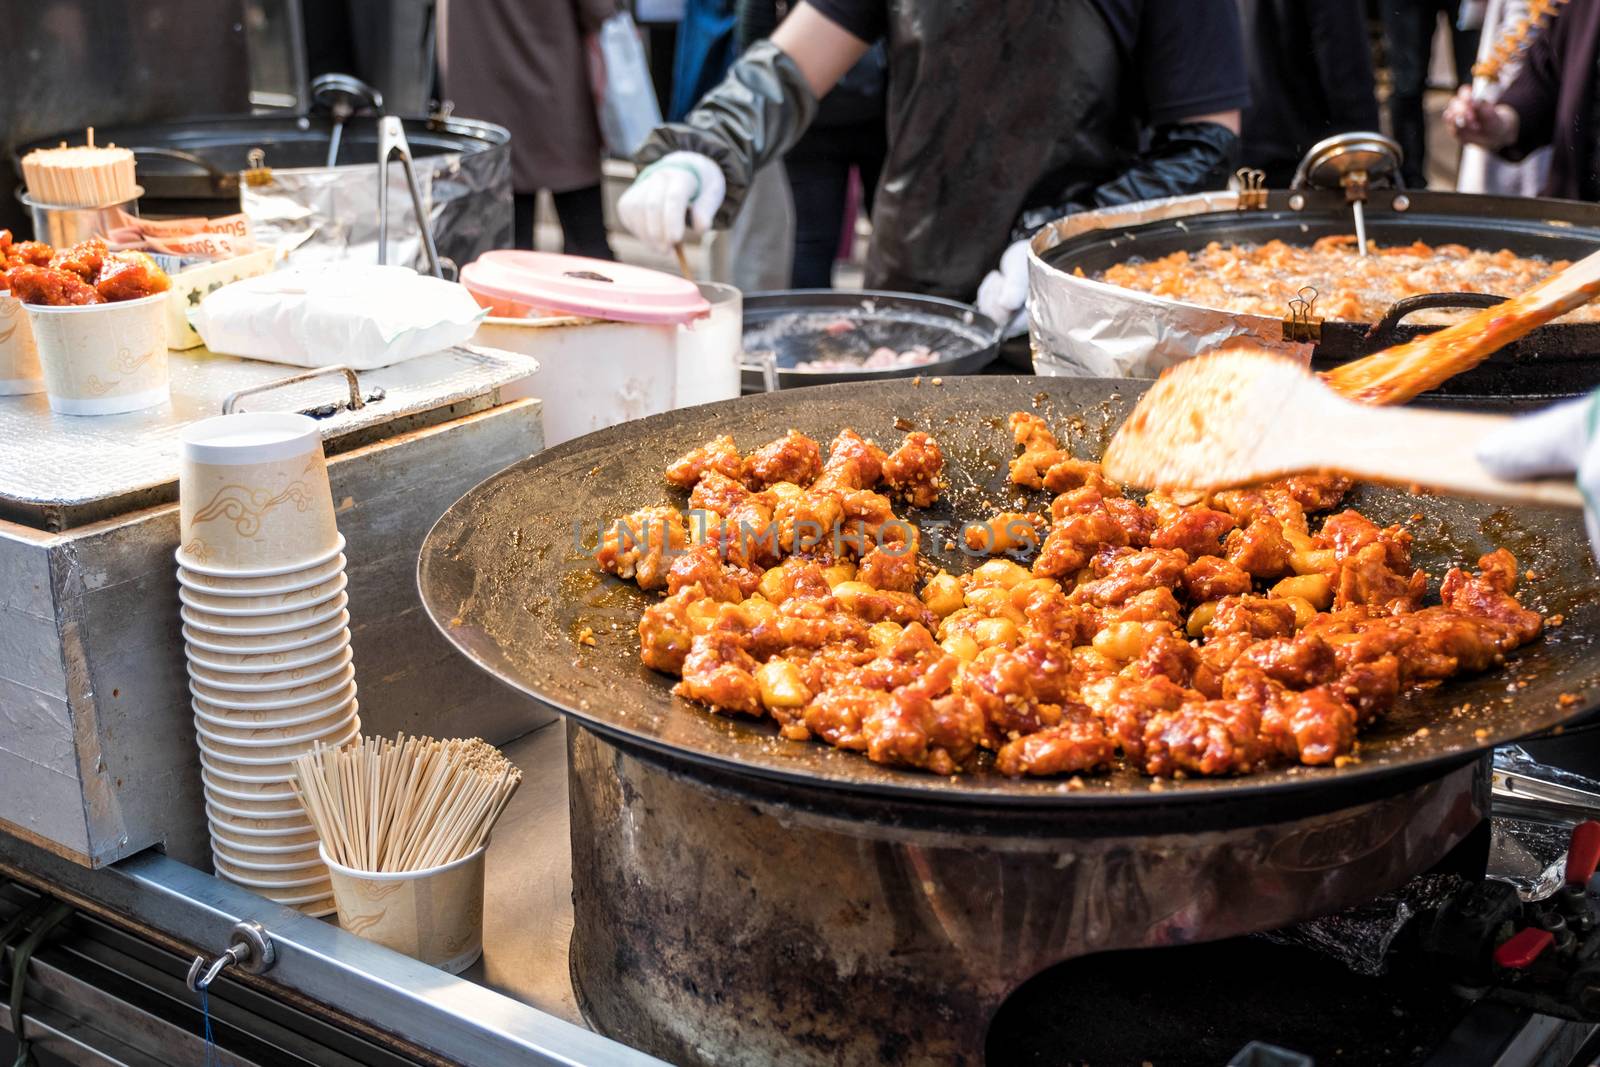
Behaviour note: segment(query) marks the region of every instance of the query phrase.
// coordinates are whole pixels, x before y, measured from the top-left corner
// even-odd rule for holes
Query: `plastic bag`
[[[630,159],[652,130],[662,122],[662,116],[650,76],[644,49],[632,17],[624,12],[608,18],[602,25],[597,36],[598,62],[603,74],[598,94],[598,114],[601,131],[609,155]]]
[[[470,339],[487,312],[462,285],[418,274],[406,267],[342,263],[289,269],[222,287],[205,298],[189,319],[212,352],[312,368],[341,364],[360,370],[386,366],[460,344]]]

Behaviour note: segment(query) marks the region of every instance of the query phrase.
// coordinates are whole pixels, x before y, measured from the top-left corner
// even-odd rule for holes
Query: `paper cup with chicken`
[[[5,278],[13,295],[25,305],[35,341],[50,406],[57,413],[75,415],[105,415],[153,407],[168,401],[167,328],[164,304],[171,283],[164,271],[142,252],[110,252],[103,241],[93,240],[56,251],[45,266],[27,262],[9,270]]]

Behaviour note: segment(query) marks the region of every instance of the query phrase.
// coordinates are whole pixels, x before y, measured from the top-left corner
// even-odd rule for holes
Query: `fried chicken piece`
[[[1209,641],[1232,634],[1244,634],[1256,640],[1287,635],[1294,633],[1295,620],[1292,606],[1283,599],[1248,595],[1225,598],[1219,601],[1211,622],[1205,628],[1205,636]]]
[[[962,692],[999,734],[1009,737],[1031,733],[1057,723],[1061,704],[1071,698],[1072,663],[1059,649],[1047,642],[1030,641],[1015,649],[993,648],[986,650],[962,672]]]
[[[1174,519],[1157,526],[1149,541],[1150,547],[1182,550],[1192,559],[1223,555],[1222,538],[1236,527],[1235,519],[1227,513],[1203,507],[1185,509]]]
[[[98,237],[56,251],[47,265],[51,268],[75,275],[82,281],[91,285],[95,284],[109,252],[106,242]]]
[[[1331,646],[1317,634],[1303,634],[1293,637],[1268,638],[1249,647],[1234,662],[1224,683],[1224,692],[1233,695],[1236,690],[1229,683],[1237,671],[1258,671],[1264,676],[1290,689],[1303,690],[1329,682],[1339,673],[1339,667]]]
[[[665,479],[672,485],[685,489],[692,489],[706,471],[714,470],[728,478],[743,482],[745,475],[744,461],[731,436],[724,435],[691,450],[671,463],[665,470]]]
[[[1263,742],[1289,758],[1308,765],[1327,765],[1353,750],[1360,715],[1355,707],[1336,692],[1332,686],[1323,685],[1301,692],[1285,693],[1265,706],[1262,713],[1260,729]]]
[[[1118,605],[1147,590],[1159,588],[1173,589],[1180,583],[1189,559],[1181,550],[1150,548],[1141,550],[1117,549],[1097,555],[1091,565],[1092,578],[1079,585],[1073,594],[1075,599],[1084,600],[1102,607]]]
[[[705,599],[704,589],[689,586],[661,601],[646,608],[641,615],[638,627],[641,659],[648,668],[676,675],[681,673],[694,636],[694,628],[689,615],[690,605]]]
[[[996,755],[996,769],[1008,776],[1052,776],[1067,773],[1099,771],[1109,765],[1115,754],[1115,744],[1101,721],[1085,705],[1073,704],[1057,710],[1057,724],[1010,741],[1001,747]]]
[[[624,579],[635,579],[642,590],[652,590],[666,587],[671,562],[687,543],[688,537],[683,518],[675,509],[663,506],[643,509],[619,520],[605,533],[594,557],[601,570]]]
[[[1440,595],[1443,605],[1467,615],[1489,620],[1504,627],[1510,649],[1529,642],[1542,633],[1543,619],[1538,613],[1522,607],[1511,595],[1516,583],[1517,565],[1514,556],[1503,547],[1479,559],[1480,576],[1473,578],[1455,567],[1450,570],[1441,584]]]
[[[1249,593],[1252,587],[1251,576],[1228,559],[1216,555],[1198,557],[1184,569],[1182,587],[1191,602],[1198,603]]]
[[[918,573],[917,553],[907,546],[891,546],[875,548],[861,556],[856,579],[876,589],[910,593],[915,590]]]
[[[690,586],[699,586],[705,596],[718,601],[737,603],[744,599],[745,593],[740,584],[728,571],[716,546],[708,543],[693,546],[673,559],[670,565],[666,583],[669,594],[676,594]]]
[[[816,441],[791,429],[783,436],[759,448],[746,459],[746,480],[753,486],[762,488],[783,482],[807,486],[817,479],[822,470],[820,448]]]
[[[854,430],[846,429],[839,433],[829,447],[829,457],[812,488],[816,490],[831,489],[841,491],[872,489],[881,481],[887,454],[875,444],[862,438]]]
[[[1426,591],[1427,580],[1425,573],[1419,570],[1407,574],[1393,569],[1394,554],[1393,546],[1374,540],[1340,559],[1333,580],[1335,610],[1359,605],[1393,613],[1416,611]]]
[[[55,253],[53,247],[47,243],[36,241],[22,241],[14,244],[6,256],[7,267],[29,266],[44,267],[49,265]]]
[[[882,467],[883,481],[913,508],[929,508],[937,500],[942,487],[940,478],[944,462],[942,451],[935,438],[921,431],[914,431],[907,434],[903,443],[884,460]]]
[[[1014,443],[1020,446],[1025,454],[1059,451],[1060,446],[1056,437],[1042,418],[1030,413],[1018,411],[1013,413],[1008,417],[1007,424],[1013,436]]]
[[[1281,490],[1306,511],[1314,513],[1330,510],[1340,502],[1353,485],[1353,480],[1345,476],[1329,474],[1301,474],[1286,477],[1270,483],[1265,487],[1268,491]]]
[[[693,638],[682,668],[682,681],[672,690],[678,695],[704,703],[715,711],[736,712],[759,717],[765,713],[759,697],[759,685],[754,675],[759,663],[744,649],[744,636],[733,630],[719,627]]]
[[[1061,578],[1074,574],[1083,569],[1105,546],[1126,546],[1128,538],[1125,530],[1105,508],[1098,505],[1092,509],[1060,516],[1047,535],[1031,570],[1038,577]]]
[[[110,253],[104,257],[100,271],[94,283],[97,291],[106,302],[132,301],[171,290],[170,278],[151,257],[142,252],[126,251]]]
[[[1224,553],[1230,562],[1255,578],[1266,579],[1281,577],[1290,573],[1293,548],[1285,536],[1282,522],[1273,515],[1262,514],[1250,521],[1247,525],[1228,534],[1224,542]]]
[[[81,306],[106,302],[95,289],[75,274],[46,267],[24,265],[12,269],[7,276],[7,283],[13,296],[24,303],[45,306]]]
[[[1170,776],[1178,771],[1210,776],[1248,773],[1260,769],[1267,761],[1272,752],[1261,736],[1261,709],[1253,703],[1229,700],[1211,700],[1201,703],[1186,703],[1174,711],[1157,712],[1147,723],[1144,739],[1144,766],[1146,773],[1156,776]]]
[[[689,500],[691,509],[707,511],[726,517],[736,508],[752,497],[752,493],[740,481],[714,468],[708,468],[701,473],[693,486]]]

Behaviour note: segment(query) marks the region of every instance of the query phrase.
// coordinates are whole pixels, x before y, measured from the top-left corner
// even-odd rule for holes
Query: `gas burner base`
[[[1356,806],[1219,829],[1097,824],[1091,811],[1051,817],[1003,810],[918,811],[756,779],[718,775],[616,745],[569,723],[568,746],[575,917],[570,966],[584,1016],[600,1032],[678,1064],[877,1064],[885,1062],[982,1063],[996,1010],[1031,977],[1059,962],[1096,953],[1210,941],[1282,926],[1374,897],[1435,864],[1485,817],[1488,799],[1486,764],[1477,762]]]

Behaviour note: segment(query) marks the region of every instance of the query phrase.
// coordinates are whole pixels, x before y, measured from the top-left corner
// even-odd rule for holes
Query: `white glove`
[[[1586,501],[1585,518],[1592,547],[1600,560],[1600,390],[1586,398],[1570,401],[1518,419],[1482,440],[1476,454],[1487,470],[1499,478],[1514,480],[1576,472],[1577,484]]]
[[[696,235],[707,231],[726,194],[726,180],[720,168],[712,159],[697,153],[676,150],[646,167],[618,200],[618,213],[621,221],[628,230],[658,251],[665,252],[684,240],[687,231]]]
[[[1001,325],[1003,338],[1017,336],[1026,331],[1028,324],[1026,301],[1028,290],[1028,239],[1012,243],[1001,256],[997,269],[989,272],[979,286],[976,303],[979,311]]]

